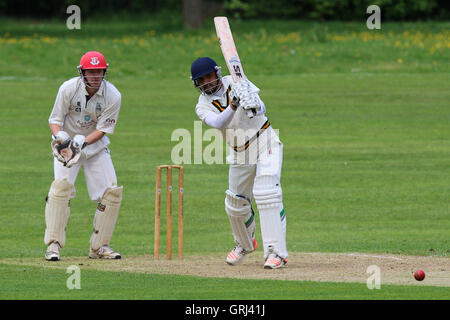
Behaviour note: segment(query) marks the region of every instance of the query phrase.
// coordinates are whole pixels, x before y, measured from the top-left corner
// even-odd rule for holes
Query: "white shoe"
[[[272,253],[269,254],[264,265],[264,268],[267,269],[273,269],[280,268],[287,264],[287,259],[283,258],[272,252]]]
[[[230,265],[236,265],[242,262],[244,259],[247,253],[247,252],[244,248],[239,245],[236,245],[233,250],[231,250],[226,259],[226,263]]]
[[[45,259],[48,261],[59,261],[60,259],[60,246],[58,242],[57,241],[53,241],[48,247],[45,254]]]
[[[257,245],[256,239],[253,239],[254,249],[253,251],[249,252],[245,250],[242,246],[238,244],[233,250],[231,250],[226,259],[226,262],[230,265],[236,265],[240,263],[244,260],[245,256],[250,253],[257,249],[258,243]]]
[[[121,255],[108,246],[103,246],[98,249],[99,250],[93,250],[91,247],[90,250],[89,258],[96,259],[121,259]]]

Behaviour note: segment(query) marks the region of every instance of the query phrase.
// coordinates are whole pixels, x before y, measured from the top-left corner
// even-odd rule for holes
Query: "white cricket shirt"
[[[112,134],[117,123],[121,102],[121,95],[114,85],[104,79],[98,91],[90,98],[81,77],[75,77],[61,84],[59,89],[53,109],[49,118],[49,123],[58,125],[73,138],[77,134],[87,136],[96,129],[107,134]],[[89,158],[105,148],[111,143],[106,135],[98,141],[84,148],[82,152]]]
[[[250,151],[255,155],[266,149],[267,142],[266,131],[273,131],[270,127],[268,120],[264,113],[258,114],[252,118],[249,118],[246,111],[241,108],[238,108],[230,122],[223,129],[216,129],[221,132],[223,137],[231,150],[237,153],[254,149]],[[195,110],[197,115],[203,122],[211,111],[217,114],[222,112],[231,105],[231,100],[229,94],[234,82],[231,76],[226,76],[222,78],[223,88],[217,93],[212,95],[200,94]],[[252,91],[258,93],[259,89],[255,85],[251,83]],[[257,147],[257,140],[262,143]]]

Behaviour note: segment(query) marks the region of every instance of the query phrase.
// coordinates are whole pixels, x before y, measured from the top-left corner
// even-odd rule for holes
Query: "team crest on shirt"
[[[90,63],[95,66],[96,64],[97,66],[100,62],[97,57],[92,57]]]

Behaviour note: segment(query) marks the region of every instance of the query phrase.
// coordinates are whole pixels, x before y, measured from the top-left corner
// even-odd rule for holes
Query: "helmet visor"
[[[221,83],[220,79],[218,78],[215,79],[207,82],[204,82],[197,86],[203,93],[208,94],[213,94],[217,92],[220,87]],[[200,80],[196,80],[198,84],[199,81]]]
[[[82,70],[82,77],[86,85],[90,88],[99,88],[106,74],[106,69],[89,69],[85,70]]]

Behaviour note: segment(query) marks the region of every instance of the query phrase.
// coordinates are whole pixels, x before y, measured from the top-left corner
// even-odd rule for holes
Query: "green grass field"
[[[112,299],[116,300],[131,299],[166,300],[209,300],[213,299],[252,300],[260,300],[281,299],[285,300],[312,299],[328,300],[333,299],[391,299],[395,300],[416,299],[429,299],[433,296],[440,299],[449,299],[448,288],[440,287],[383,286],[381,290],[368,290],[365,284],[313,282],[307,281],[257,280],[247,280],[212,278],[201,278],[189,276],[167,276],[156,274],[146,275],[127,272],[114,273],[87,271],[82,271],[81,290],[70,290],[66,288],[67,275],[64,270],[51,270],[44,268],[7,266],[2,269],[2,274],[5,278],[0,292],[1,296],[10,299],[30,299],[34,300],[49,299]],[[42,283],[47,283],[43,297]],[[267,288],[271,288],[269,297]]]
[[[288,251],[293,252],[358,252],[450,257],[449,167],[450,61],[449,23],[385,23],[379,31],[366,30],[364,23],[248,22],[230,22],[247,76],[260,88],[272,126],[279,130],[284,146],[282,182],[288,225]],[[154,21],[85,23],[80,31],[65,31],[65,22],[6,21],[0,21],[0,134],[2,139],[0,165],[0,258],[43,258],[45,247],[43,242],[45,198],[53,178],[48,119],[58,88],[64,80],[74,76],[81,56],[87,50],[102,50],[110,64],[109,79],[122,92],[122,105],[116,133],[111,136],[111,151],[119,183],[124,186],[124,198],[112,244],[124,257],[153,254],[153,227],[155,166],[170,162],[171,149],[179,142],[169,140],[176,128],[187,128],[192,134],[196,117],[194,109],[198,94],[189,79],[190,64],[197,56],[211,56],[226,69],[215,35],[213,23],[198,31],[183,32],[172,26],[166,31]],[[5,264],[0,261],[0,299],[450,299],[450,292],[446,287],[384,285],[382,290],[368,290],[365,284],[305,282],[301,281],[224,279],[120,272],[83,271],[82,290],[67,290],[65,270]],[[229,224],[223,207],[228,171],[227,165],[193,165],[185,164],[185,254],[227,253],[233,245]],[[67,243],[61,256],[87,256],[95,206],[88,198],[84,177],[81,171],[76,184],[77,192],[67,230]]]

